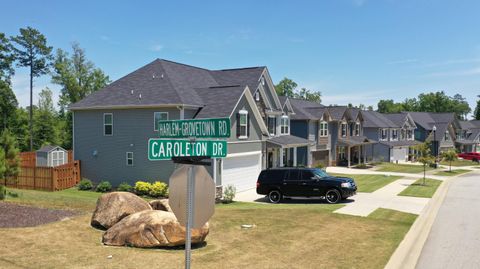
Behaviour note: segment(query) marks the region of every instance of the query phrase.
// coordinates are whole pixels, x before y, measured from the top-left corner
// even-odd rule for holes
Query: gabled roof
[[[478,128],[480,128],[480,120],[471,120],[470,123],[474,126]]]
[[[346,113],[350,117],[347,110],[348,110],[348,107],[344,106],[328,106],[327,108],[331,117],[332,120],[337,121],[341,121]]]
[[[59,146],[50,145],[46,145],[42,147],[38,150],[35,152],[47,152],[47,153],[55,150],[58,149],[65,151],[66,151],[66,150]]]
[[[258,86],[261,76],[263,72],[266,67],[262,66],[260,67],[252,67],[244,68],[230,69],[216,70],[210,71],[211,74],[219,84],[224,85],[244,85],[248,86],[253,95]]]
[[[474,122],[468,121],[459,121],[459,122],[461,129],[467,130],[475,128],[480,128],[480,127],[476,127],[473,123]]]
[[[195,90],[199,96],[202,96],[202,107],[195,117],[196,118],[216,118],[229,117],[233,109],[240,98],[248,87],[246,86],[241,86],[235,85],[233,86],[224,86],[214,87],[195,89]]]
[[[451,124],[455,124],[456,119],[455,118],[455,114],[453,113],[443,113],[423,112],[402,112],[405,113],[409,113],[412,118],[416,124],[420,126],[426,130],[431,131],[434,125],[438,127],[439,123]]]
[[[375,111],[361,111],[364,120],[363,125],[364,128],[401,128],[403,124],[396,124],[389,119],[383,114]]]
[[[292,107],[295,114],[290,117],[290,119],[295,120],[312,120],[321,119],[326,111],[325,107],[318,103],[305,100],[292,98],[288,98],[284,96],[279,96],[280,101],[283,103],[287,102],[287,98]]]

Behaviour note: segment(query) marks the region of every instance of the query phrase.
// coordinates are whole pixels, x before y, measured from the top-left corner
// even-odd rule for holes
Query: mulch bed
[[[0,202],[0,228],[32,227],[48,223],[62,220],[73,216],[79,214],[76,212],[64,210],[57,210],[33,207],[29,206],[24,206],[11,203]]]

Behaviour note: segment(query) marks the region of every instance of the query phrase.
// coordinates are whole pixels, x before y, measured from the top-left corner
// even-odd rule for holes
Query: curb
[[[388,269],[414,269],[421,254],[424,245],[427,239],[434,222],[437,214],[446,196],[451,180],[458,176],[455,176],[444,180],[436,192],[414,223],[389,260],[385,268]]]

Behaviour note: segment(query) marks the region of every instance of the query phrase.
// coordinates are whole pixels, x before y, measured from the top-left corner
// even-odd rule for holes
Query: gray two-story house
[[[473,120],[471,121],[459,121],[459,127],[456,131],[456,142],[455,140],[456,147],[459,152],[480,152],[480,120]]]
[[[367,153],[373,161],[404,162],[411,160],[413,152],[412,147],[420,143],[414,139],[414,134],[416,127],[415,123],[408,113],[399,113],[385,114],[373,111],[361,111],[364,119],[364,134],[369,138],[379,141],[367,149]]]
[[[211,159],[211,165],[207,168],[218,186],[234,185],[238,191],[254,188],[260,171],[268,166],[270,150],[277,152],[277,159],[285,160],[278,147],[271,149],[275,145],[284,148],[309,144],[307,140],[290,135],[289,120],[292,111],[284,110],[276,93],[267,68],[259,67],[217,70],[210,70],[165,60],[157,59],[70,106],[73,116],[73,147],[75,159],[81,160],[82,176],[96,181],[107,180],[116,185],[122,182],[133,183],[138,180],[152,181],[157,180],[167,182],[176,165],[171,160],[157,161],[148,161],[148,139],[158,137],[158,120],[217,118],[229,117],[231,121],[231,137],[227,139],[228,145],[228,154],[226,158]]]

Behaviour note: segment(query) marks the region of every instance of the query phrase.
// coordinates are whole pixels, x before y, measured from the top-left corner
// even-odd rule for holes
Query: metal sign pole
[[[188,173],[187,194],[187,215],[186,232],[185,255],[185,268],[190,269],[191,259],[191,229],[193,221],[194,196],[195,182],[195,165],[190,165],[188,169]]]

